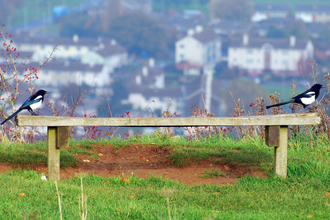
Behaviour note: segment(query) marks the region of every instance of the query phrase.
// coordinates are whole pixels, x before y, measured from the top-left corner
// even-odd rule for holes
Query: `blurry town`
[[[217,116],[232,116],[236,101],[240,99],[246,110],[251,110],[251,104],[256,102],[256,97],[264,97],[266,104],[270,103],[266,96],[277,91],[282,99],[286,99],[292,97],[291,86],[294,79],[298,91],[306,90],[306,83],[313,83],[313,79],[309,76],[313,71],[320,73],[317,77],[318,82],[322,83],[323,75],[328,73],[330,62],[330,5],[300,5],[258,4],[250,0],[108,0],[17,1],[2,1],[0,12],[4,32],[7,38],[18,51],[13,52],[18,69],[26,61],[23,71],[27,68],[36,68],[41,65],[56,47],[51,59],[39,69],[38,78],[34,83],[36,88],[51,92],[48,102],[59,103],[66,96],[63,106],[68,105],[82,92],[91,87],[76,110],[77,117],[86,114],[94,115],[98,117],[127,117],[159,117],[168,108],[172,115],[188,117],[192,114],[192,105],[207,110]],[[7,58],[5,53],[0,58],[0,63],[5,64]],[[44,106],[40,112],[46,116],[48,109]],[[21,100],[27,99],[29,93],[21,96]]]

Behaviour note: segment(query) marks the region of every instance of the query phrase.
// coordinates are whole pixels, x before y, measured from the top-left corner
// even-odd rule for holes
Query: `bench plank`
[[[219,117],[207,118],[185,117],[161,118],[93,118],[71,117],[43,116],[21,115],[17,115],[17,125],[22,126],[102,126],[125,127],[179,127],[202,126],[235,126],[258,125],[263,125],[267,126],[276,125],[314,125],[319,124],[321,120],[316,113],[303,113],[301,114],[292,114],[270,115],[261,116],[239,117]]]

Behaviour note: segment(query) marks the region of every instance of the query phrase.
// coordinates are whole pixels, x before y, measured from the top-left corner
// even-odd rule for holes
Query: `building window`
[[[289,63],[288,60],[282,60],[282,65],[287,66],[288,66]]]
[[[289,51],[288,53],[288,50],[282,50],[282,55],[288,55]]]
[[[253,54],[253,49],[247,49],[247,54]]]
[[[185,45],[184,44],[180,44],[180,48],[185,48]]]
[[[182,58],[184,58],[184,54],[180,54],[180,58],[184,59]]]
[[[236,57],[235,59],[234,57],[233,62],[236,63],[237,61]]]
[[[246,62],[248,64],[253,64],[253,59],[247,59]]]

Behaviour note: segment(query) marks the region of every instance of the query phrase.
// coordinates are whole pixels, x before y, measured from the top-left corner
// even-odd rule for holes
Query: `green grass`
[[[201,177],[206,178],[213,178],[222,177],[226,177],[227,175],[223,172],[222,172],[217,169],[209,169],[211,170],[206,170]]]
[[[127,177],[131,182],[122,182],[121,177],[107,178],[92,175],[84,177],[84,195],[87,196],[88,219],[169,219],[168,213],[167,198],[169,199],[171,216],[180,219],[306,219],[310,214],[315,219],[328,219],[330,214],[330,198],[326,193],[330,191],[330,145],[327,137],[302,134],[294,138],[290,138],[288,144],[288,179],[277,178],[272,175],[273,157],[274,149],[266,146],[260,140],[253,138],[241,139],[212,137],[193,141],[189,141],[183,138],[168,138],[157,132],[153,135],[143,135],[139,137],[131,137],[126,140],[115,138],[111,140],[89,141],[71,141],[70,146],[81,151],[92,151],[91,147],[95,144],[102,145],[112,144],[117,149],[133,144],[156,145],[173,148],[171,156],[173,162],[179,166],[183,166],[191,161],[196,161],[214,157],[222,157],[227,164],[244,164],[258,167],[270,176],[266,179],[261,179],[256,177],[246,176],[239,178],[237,183],[232,185],[199,185],[191,186],[152,176],[147,179],[143,179],[133,176]],[[0,213],[1,219],[59,219],[58,199],[56,193],[54,182],[41,180],[42,175],[30,170],[14,170],[0,175]],[[80,178],[59,181],[59,190],[62,195],[63,213],[63,219],[79,219]],[[1,161],[5,153],[12,162],[17,162],[15,157],[27,164],[34,159],[19,156],[28,153],[40,159],[40,163],[45,163],[42,158],[46,158],[46,143],[36,143],[34,144],[0,146]],[[61,164],[63,152],[69,156],[76,153],[64,148],[61,152]],[[210,170],[206,174],[211,177],[216,176],[217,172]],[[25,197],[20,197],[18,193],[26,193]]]

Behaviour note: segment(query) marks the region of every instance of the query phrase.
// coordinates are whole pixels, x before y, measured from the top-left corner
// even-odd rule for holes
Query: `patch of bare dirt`
[[[170,148],[163,148],[151,145],[133,145],[116,150],[111,145],[105,146],[100,146],[94,145],[93,149],[99,156],[99,158],[94,158],[86,154],[80,154],[76,155],[77,163],[76,167],[61,169],[61,179],[67,179],[76,175],[82,172],[88,174],[93,174],[106,177],[111,177],[115,176],[128,177],[132,175],[145,178],[151,175],[165,178],[187,184],[231,184],[236,182],[238,178],[247,174],[264,178],[268,176],[256,169],[258,168],[239,164],[234,166],[222,163],[222,158],[215,157],[205,160],[191,163],[187,166],[180,168],[172,164],[169,158],[167,157],[170,153]],[[18,164],[0,163],[0,174],[14,168],[19,168],[23,169],[28,167],[38,172],[47,174],[47,166],[43,165],[32,164],[26,165]],[[227,174],[227,177],[207,178],[201,177],[205,171],[213,169],[216,169]]]

